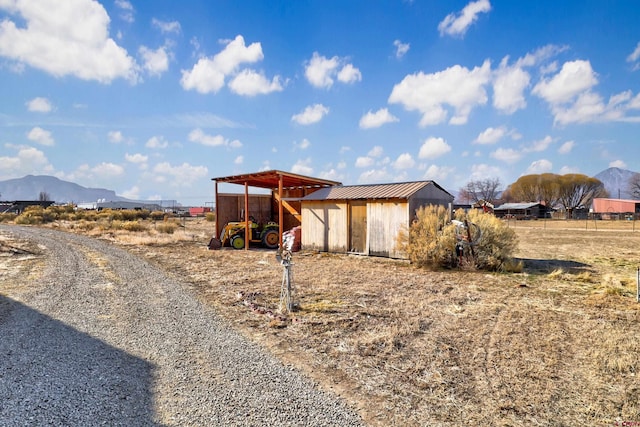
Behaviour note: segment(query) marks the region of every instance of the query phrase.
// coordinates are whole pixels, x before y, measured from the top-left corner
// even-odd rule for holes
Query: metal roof
[[[512,210],[525,209],[529,209],[535,206],[540,205],[540,203],[536,203],[533,202],[529,203],[507,203],[503,204],[498,207],[494,208],[494,212],[496,210]]]
[[[418,181],[414,182],[364,185],[340,186],[329,187],[321,189],[301,199],[305,201],[338,200],[384,199],[407,199],[415,193],[428,185],[432,185],[449,194],[433,181]]]
[[[221,183],[229,183],[243,185],[246,183],[248,186],[261,188],[278,189],[281,178],[284,189],[298,188],[321,187],[340,185],[340,182],[310,177],[277,170],[266,171],[225,177],[213,178],[211,180]]]

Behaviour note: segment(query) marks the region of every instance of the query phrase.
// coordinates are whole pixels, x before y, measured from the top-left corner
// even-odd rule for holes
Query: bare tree
[[[501,183],[499,178],[488,178],[483,180],[469,181],[464,187],[459,190],[459,197],[463,200],[465,200],[470,203],[475,203],[483,200],[492,204],[497,199]]]
[[[38,200],[41,201],[50,201],[50,196],[47,192],[43,191],[42,190],[39,194],[39,196]]]
[[[589,177],[581,174],[568,174],[560,177],[559,196],[559,201],[566,210],[568,219],[572,217],[573,212],[576,208],[589,206],[592,202],[594,198],[601,197],[606,197],[608,194],[602,182],[596,178]]]
[[[637,173],[632,176],[629,180],[628,185],[628,190],[631,195],[636,199],[640,199],[640,173]]]

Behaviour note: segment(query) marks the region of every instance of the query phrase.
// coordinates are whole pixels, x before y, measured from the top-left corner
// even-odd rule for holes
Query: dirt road
[[[291,367],[283,365],[227,326],[211,309],[198,302],[185,285],[131,254],[101,241],[81,236],[46,229],[0,226],[0,236],[13,244],[4,246],[23,249],[5,251],[0,272],[0,422],[4,425],[270,425],[362,425],[361,419],[334,396],[325,393]]]

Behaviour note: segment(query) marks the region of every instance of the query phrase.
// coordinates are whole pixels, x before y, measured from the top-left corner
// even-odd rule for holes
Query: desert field
[[[195,293],[237,329],[288,364],[305,372],[324,387],[344,397],[372,425],[482,425],[507,426],[556,425],[617,425],[640,422],[640,305],[636,301],[637,270],[640,265],[640,228],[632,221],[512,221],[507,223],[518,235],[518,249],[514,256],[525,264],[522,273],[502,273],[452,270],[432,271],[418,269],[404,261],[358,256],[303,252],[293,254],[293,286],[297,310],[285,316],[278,313],[283,268],[275,258],[275,252],[261,249],[209,251],[206,246],[215,225],[202,219],[187,219],[171,234],[147,232],[83,231],[122,246],[188,282]],[[59,222],[52,226],[71,229],[70,224]]]

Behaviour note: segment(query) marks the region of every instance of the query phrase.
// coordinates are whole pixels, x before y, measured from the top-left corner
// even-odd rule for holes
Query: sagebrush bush
[[[449,211],[442,206],[430,205],[417,209],[415,219],[409,229],[401,231],[398,240],[399,249],[405,252],[411,262],[422,267],[452,267],[458,265],[463,265],[468,268],[488,270],[510,270],[517,269],[517,265],[513,261],[512,255],[517,246],[517,237],[514,231],[493,215],[485,213],[479,210],[471,210],[467,213],[459,211],[456,216],[457,220],[474,224],[481,230],[481,236],[472,246],[461,240],[464,251],[463,257],[459,258],[456,254],[456,243],[461,239],[456,234],[456,225],[449,220]]]
[[[455,244],[455,237],[453,232],[444,232],[448,226],[449,216],[447,209],[442,206],[429,205],[429,206],[420,207],[416,212],[416,216],[408,231],[402,229],[399,236],[399,247],[408,257],[411,262],[422,267],[435,267],[449,265],[453,262],[453,251]]]
[[[472,209],[466,215],[467,221],[476,224],[480,229],[482,234],[478,242],[474,247],[475,257],[475,267],[484,270],[511,270],[513,265],[513,254],[517,247],[517,236],[514,230],[510,228],[502,221],[491,214],[485,213],[477,209]]]
[[[216,218],[216,217],[215,213],[211,212],[209,212],[205,214],[205,218],[207,222],[215,222]]]
[[[121,229],[132,232],[140,232],[148,230],[147,226],[144,224],[138,221],[126,221],[121,223]]]
[[[11,222],[15,220],[17,216],[16,214],[12,213],[0,213],[0,223],[5,222]]]
[[[150,213],[150,217],[153,221],[157,221],[164,220],[166,215],[164,212],[160,211],[154,211]]]
[[[174,222],[164,222],[156,225],[156,230],[161,233],[169,234],[173,234],[177,228],[177,224]]]

